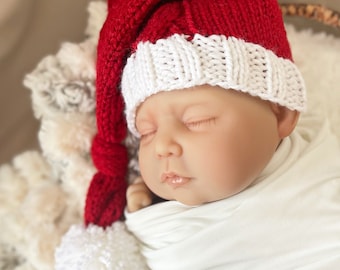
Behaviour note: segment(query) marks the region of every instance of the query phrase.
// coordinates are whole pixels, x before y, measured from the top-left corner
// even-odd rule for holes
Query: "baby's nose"
[[[157,133],[156,138],[155,150],[158,158],[161,158],[173,156],[178,156],[182,155],[182,147],[180,143],[175,139],[175,137],[170,134],[158,134]]]

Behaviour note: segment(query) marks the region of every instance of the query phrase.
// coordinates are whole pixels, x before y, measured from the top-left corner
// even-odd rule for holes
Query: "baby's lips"
[[[190,182],[191,178],[187,177],[184,177],[172,172],[168,173],[163,173],[161,177],[162,182],[165,183],[174,188],[177,188],[182,186]]]

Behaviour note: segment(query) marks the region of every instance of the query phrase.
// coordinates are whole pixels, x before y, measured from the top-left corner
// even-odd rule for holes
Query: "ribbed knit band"
[[[96,111],[98,132],[93,141],[91,151],[93,162],[99,171],[92,180],[88,191],[84,216],[86,225],[92,223],[105,227],[110,225],[122,216],[125,204],[126,178],[128,159],[127,149],[123,144],[127,131],[126,120],[132,133],[138,136],[135,126],[135,115],[137,106],[151,95],[161,91],[168,91],[206,84],[215,85],[244,92],[279,103],[292,109],[300,110],[304,109],[305,99],[304,83],[298,71],[292,62],[292,57],[283,22],[281,12],[277,0],[108,0],[108,14],[100,34],[97,50]]]
[[[148,97],[161,91],[169,91],[207,84],[244,92],[279,104],[292,110],[303,111],[306,105],[306,94],[304,82],[300,73],[293,61],[276,56],[271,50],[266,49],[259,45],[251,43],[232,37],[227,38],[222,35],[212,35],[207,37],[197,34],[191,39],[184,35],[175,34],[167,38],[159,40],[154,44],[147,41],[139,43],[136,50],[128,59],[122,75],[122,92],[126,106],[127,123],[130,130],[135,136],[139,136],[135,126],[135,116],[137,107]]]

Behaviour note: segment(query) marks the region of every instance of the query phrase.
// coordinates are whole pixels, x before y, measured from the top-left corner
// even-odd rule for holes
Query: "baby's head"
[[[140,162],[141,174],[152,191],[166,199],[175,199],[190,205],[217,200],[233,195],[251,184],[271,159],[282,138],[290,134],[295,126],[299,112],[305,108],[305,93],[304,84],[300,74],[293,62],[278,3],[274,0],[181,0],[175,1],[136,0],[132,1],[109,1],[109,14],[101,32],[98,48],[97,73],[97,113],[98,133],[93,144],[92,155],[99,172],[92,181],[88,194],[85,214],[86,222],[107,226],[122,214],[125,202],[123,198],[126,186],[124,179],[128,160],[126,151],[121,144],[126,135],[125,120],[131,133],[140,138]]]
[[[298,117],[298,112],[241,92],[232,90],[227,90],[217,86],[204,85],[185,89],[166,92],[160,92],[149,97],[138,107],[136,117],[136,128],[140,138],[139,157],[140,171],[144,181],[151,190],[161,198],[169,200],[176,200],[188,205],[198,205],[204,203],[223,199],[241,191],[251,184],[256,179],[272,157],[281,140],[291,132],[295,125]]]

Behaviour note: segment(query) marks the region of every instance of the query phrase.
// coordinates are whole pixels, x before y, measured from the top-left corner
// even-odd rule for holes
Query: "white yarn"
[[[55,258],[56,263],[55,270],[128,270],[143,270],[149,269],[146,265],[143,258],[140,253],[137,241],[126,229],[125,223],[121,222],[115,222],[112,226],[105,229],[92,225],[86,228],[81,225],[73,225],[63,238],[60,246],[56,249]]]
[[[42,60],[40,67],[30,74],[26,86],[31,89],[36,115],[42,122],[40,138],[43,142],[42,153],[39,153],[39,163],[31,154],[20,161],[16,158],[15,165],[3,165],[0,169],[0,223],[1,227],[0,254],[0,270],[11,259],[16,266],[10,266],[7,270],[30,270],[53,269],[53,262],[46,262],[45,255],[53,256],[56,241],[70,225],[82,221],[82,215],[79,209],[83,209],[86,186],[94,169],[90,161],[88,142],[95,130],[94,113],[95,106],[94,93],[95,67],[95,51],[98,34],[106,15],[106,3],[99,1],[91,1],[89,8],[89,25],[86,31],[90,39],[78,45],[69,43],[61,47],[61,52]],[[308,88],[309,102],[308,110],[320,113],[324,112],[331,121],[332,126],[340,141],[340,92],[339,85],[340,39],[323,34],[316,34],[310,31],[297,32],[292,26],[288,26],[287,30],[294,56],[295,62],[303,74]],[[35,219],[23,220],[27,216],[20,212],[24,199],[29,193],[48,198],[42,204],[52,204],[51,199],[37,189],[44,175],[48,181],[59,184],[61,189],[68,193],[67,209],[62,219],[53,220],[59,210],[50,215],[41,212],[37,201]],[[132,169],[138,170],[136,159],[136,143],[130,138],[126,141],[131,157],[135,157],[134,162],[130,160],[129,177]],[[35,224],[28,227],[26,222],[33,223],[39,220],[43,221],[48,218],[53,222],[58,222],[53,230],[47,231],[48,225],[44,230]],[[122,250],[130,259],[129,250],[124,250],[130,243],[130,238],[122,236],[125,240]],[[101,239],[108,239],[104,236],[93,240],[92,245],[100,245]],[[49,248],[42,244],[43,252],[37,249],[37,242],[46,243]],[[141,265],[131,269],[143,269],[144,263],[141,259]],[[58,179],[49,170],[58,171]],[[25,204],[25,208],[33,211],[33,207]],[[50,161],[51,168],[46,164],[46,160]],[[80,87],[73,88],[73,82]],[[191,61],[189,66],[195,66]],[[77,134],[74,129],[80,129]],[[10,255],[5,246],[10,249]],[[86,260],[92,260],[90,255]],[[70,267],[65,269],[78,269]]]
[[[240,91],[280,104],[294,110],[302,111],[305,109],[306,97],[304,81],[294,63],[287,59],[276,56],[272,51],[266,49],[261,46],[232,37],[228,38],[222,35],[212,35],[207,37],[197,34],[189,41],[185,35],[175,34],[165,39],[160,39],[154,45],[150,42],[143,42],[138,44],[136,52],[129,57],[122,76],[122,91],[125,101],[128,127],[133,134],[138,137],[138,133],[135,128],[135,112],[137,107],[148,97],[161,91],[169,91],[207,84]]]

